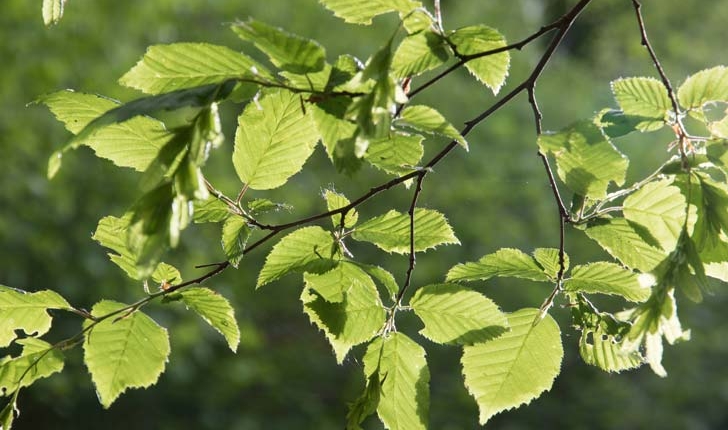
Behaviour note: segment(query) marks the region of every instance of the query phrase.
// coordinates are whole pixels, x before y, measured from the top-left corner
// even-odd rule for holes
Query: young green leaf
[[[244,40],[251,42],[260,50],[268,56],[273,64],[283,70],[298,74],[305,74],[320,71],[324,68],[326,54],[325,50],[318,42],[289,33],[279,28],[273,27],[252,18],[244,22],[237,22],[231,26],[233,31]]]
[[[272,79],[272,75],[260,64],[248,57],[223,46],[201,43],[175,43],[166,45],[157,45],[149,47],[141,60],[118,81],[123,85],[134,88],[149,94],[160,94],[182,89],[197,87],[212,84],[219,84],[229,79],[244,78]]]
[[[397,48],[392,59],[392,68],[395,75],[399,78],[413,77],[435,68],[443,64],[449,57],[446,41],[439,35],[431,31],[423,31],[406,37]]]
[[[638,77],[634,78],[629,78],[619,79],[612,82],[612,91],[618,104],[623,112],[628,115],[632,115],[652,120],[641,126],[640,129],[647,130],[661,127],[672,107],[666,88],[662,82],[653,78]]]
[[[86,335],[83,346],[84,350],[84,361],[89,370],[101,404],[107,409],[127,388],[142,388],[151,386],[156,382],[163,371],[170,352],[170,346],[167,331],[139,310],[118,316],[108,318],[95,325]],[[94,305],[91,312],[96,318],[127,307],[124,304],[104,299]],[[87,319],[84,323],[84,329],[93,323]]]
[[[423,5],[418,1],[410,0],[369,0],[365,1],[357,0],[319,0],[323,5],[334,13],[338,17],[343,19],[348,23],[369,25],[374,17],[389,12],[396,11],[400,13],[400,16],[404,16]]]
[[[229,206],[220,199],[212,196],[205,200],[193,200],[193,221],[196,223],[204,223],[211,222],[216,223],[225,221],[231,214]]]
[[[533,256],[537,263],[550,278],[556,280],[561,269],[560,262],[560,253],[558,249],[552,248],[538,248],[533,251]],[[568,271],[570,262],[568,255],[564,253],[563,258],[564,258],[563,265],[563,272]]]
[[[282,238],[273,248],[268,255],[258,278],[257,288],[278,279],[291,272],[303,271],[321,273],[336,266],[339,258],[339,253],[331,234],[319,227],[313,226],[299,229]]]
[[[383,338],[379,337],[370,344],[363,358],[365,374],[369,377],[373,375],[378,375],[381,385],[380,399],[377,409],[378,414],[386,428],[393,430],[403,430],[426,429],[428,425],[429,397],[429,387],[430,375],[426,360],[426,353],[421,346],[402,333],[393,332]]]
[[[362,164],[360,151],[356,146],[356,140],[357,126],[355,122],[346,119],[346,114],[351,103],[351,99],[347,97],[334,97],[319,101],[312,106],[312,116],[324,147],[329,158],[334,164],[338,171],[347,174],[354,174]]]
[[[420,161],[424,153],[424,149],[422,143],[423,137],[419,135],[410,135],[399,133],[392,133],[390,137],[370,141],[367,151],[364,157],[370,164],[388,173],[399,175],[405,174],[411,172]]]
[[[347,423],[346,430],[361,430],[360,424],[368,417],[376,412],[381,396],[381,383],[378,371],[371,374],[367,379],[365,390],[357,400],[349,404],[349,410],[347,414]]]
[[[623,218],[614,218],[612,219],[600,219],[589,223],[585,231],[588,237],[596,241],[601,247],[627,267],[644,272],[650,272],[658,266],[660,262],[667,257],[667,253],[657,247],[650,244],[646,237],[646,233]]]
[[[609,109],[605,109],[597,113],[593,121],[595,125],[601,129],[604,134],[610,138],[618,138],[633,132],[638,131],[646,132],[656,130],[660,128],[664,125],[663,121],[650,120],[640,116],[628,115],[620,110]]]
[[[391,210],[385,214],[368,220],[358,225],[351,237],[359,241],[366,241],[374,244],[385,251],[404,254],[410,252],[410,215]],[[441,213],[434,210],[417,208],[414,214],[414,251],[424,251],[442,244],[460,244],[447,221]]]
[[[484,342],[497,338],[509,329],[505,314],[489,299],[481,294],[456,284],[436,284],[419,288],[410,301],[410,306],[425,324],[425,328],[420,331],[423,336],[435,342],[464,345],[470,345]]]
[[[541,151],[552,154],[556,160],[558,176],[573,192],[594,199],[600,199],[605,198],[610,181],[621,186],[624,182],[629,160],[615,148],[596,125],[588,121],[581,121],[571,125],[557,133],[539,135],[538,144]]]
[[[222,247],[229,262],[230,262],[236,269],[245,252],[245,246],[251,233],[251,229],[244,218],[238,216],[234,216],[228,218],[224,223],[222,229]]]
[[[484,256],[477,262],[461,263],[451,268],[446,277],[446,281],[464,281],[487,280],[495,276],[506,277],[513,277],[538,281],[543,281],[547,282],[551,280],[550,276],[537,262],[534,258],[517,249],[503,248],[491,254]]]
[[[399,290],[399,286],[393,275],[388,271],[379,266],[357,263],[356,264],[377,280],[384,286],[391,300],[394,302]]]
[[[234,310],[229,301],[224,297],[218,293],[207,288],[202,288],[197,287],[186,289],[180,292],[182,302],[190,309],[197,313],[200,317],[217,331],[223,335],[230,349],[234,352],[236,351],[240,341],[240,331],[234,314]]]
[[[21,354],[16,357],[5,357],[0,360],[0,395],[8,396],[23,387],[29,386],[39,379],[45,378],[64,369],[64,357],[60,350],[45,341],[34,338],[18,339],[16,343],[23,346]]]
[[[686,200],[678,187],[670,185],[671,181],[663,180],[647,184],[625,199],[623,205],[623,214],[626,219],[645,228],[657,242],[664,251],[669,252],[674,249],[684,225],[686,214]],[[693,206],[693,214],[690,218],[695,220]]]
[[[465,139],[453,125],[449,122],[435,109],[424,105],[410,105],[403,110],[400,117],[396,123],[413,129],[417,131],[433,135],[443,136],[457,141],[464,148],[468,151],[468,145]]]
[[[455,45],[456,52],[460,57],[478,54],[504,47],[508,44],[503,35],[494,29],[483,25],[475,25],[457,29],[448,36],[451,43]],[[470,73],[492,90],[496,95],[505,82],[510,64],[510,54],[505,51],[492,55],[485,56],[468,61],[465,65]]]
[[[15,330],[22,330],[26,335],[38,337],[48,332],[51,328],[52,318],[48,313],[48,309],[57,309],[72,310],[72,306],[56,292],[48,290],[44,290],[31,293],[0,285],[0,347],[7,347],[16,337]]]
[[[314,291],[325,300],[332,303],[338,303],[342,302],[346,293],[352,289],[363,288],[369,288],[372,283],[371,279],[356,263],[348,261],[342,261],[334,268],[324,273],[319,274],[313,273],[304,273],[304,281],[306,286]]]
[[[330,211],[335,210],[350,204],[350,202],[344,195],[331,190],[325,190],[323,196],[327,204],[327,210]],[[358,212],[354,209],[350,209],[344,218],[344,227],[351,228],[358,222]],[[331,216],[332,223],[334,228],[338,228],[342,227],[341,220],[341,214],[337,214]]]
[[[14,419],[17,412],[17,404],[11,400],[0,412],[0,430],[11,430]]]
[[[651,276],[641,277],[637,274],[617,264],[606,262],[596,262],[591,264],[577,266],[573,268],[570,278],[564,281],[564,291],[571,292],[596,293],[622,296],[628,300],[636,302],[645,302],[650,296],[651,292],[650,288],[654,280]]]
[[[550,388],[559,372],[563,356],[563,349],[558,325],[548,313],[538,324],[534,325],[534,320],[539,314],[540,310],[526,308],[508,315],[508,320],[511,330],[493,341],[464,347],[462,362],[465,385],[476,400],[480,410],[480,423],[485,424],[494,414],[528,403]]]
[[[728,102],[728,69],[724,66],[717,66],[710,69],[703,70],[688,77],[678,90],[678,99],[682,107],[689,110],[703,107],[706,104],[712,102]]]
[[[58,24],[63,15],[64,9],[64,5],[67,0],[43,0],[42,7],[42,15],[44,23],[47,26],[54,25]]]
[[[238,119],[238,127],[235,137],[235,144],[233,156],[234,167],[240,179],[251,189],[262,190],[276,188],[286,183],[289,178],[300,170],[313,151],[319,135],[310,116],[302,108],[300,96],[287,91],[279,91],[265,94],[257,103],[250,103]]]
[[[151,275],[151,279],[155,282],[159,283],[162,287],[166,284],[173,284],[182,282],[182,278],[181,274],[178,269],[173,266],[166,263],[160,263]]]
[[[301,297],[305,312],[316,326],[322,330],[333,347],[338,363],[341,364],[351,347],[367,341],[376,335],[382,328],[385,322],[386,313],[379,297],[376,286],[369,276],[355,265],[342,262],[340,271],[325,279],[313,277],[307,274],[305,279],[307,287],[303,291]],[[339,302],[327,301],[326,296],[321,295],[317,292],[321,290],[331,298],[336,299],[334,288],[329,282],[336,277],[341,274],[341,293]]]

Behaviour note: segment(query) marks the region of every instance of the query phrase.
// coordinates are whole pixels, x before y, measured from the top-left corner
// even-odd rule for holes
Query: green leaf
[[[63,15],[64,9],[64,5],[67,0],[43,0],[42,7],[42,15],[45,26],[55,25],[59,22]]]
[[[0,347],[7,347],[16,337],[15,330],[23,330],[25,335],[39,337],[48,332],[52,323],[52,317],[47,313],[48,309],[57,309],[72,310],[72,306],[56,292],[49,290],[44,290],[32,293],[27,292],[0,285]]]
[[[596,115],[593,122],[601,129],[604,134],[610,138],[618,138],[633,132],[638,131],[645,132],[658,130],[664,125],[664,121],[656,121],[652,119],[646,118],[640,116],[628,115],[620,110],[608,109],[604,109]]]
[[[165,45],[157,45],[149,47],[141,60],[119,80],[120,84],[137,89],[149,94],[160,94],[182,89],[197,87],[213,84],[220,84],[230,79],[249,78],[257,78],[270,79],[271,75],[263,66],[246,56],[223,46],[201,43],[176,43]]]
[[[443,64],[449,57],[446,41],[439,35],[431,31],[422,31],[422,32],[405,37],[395,51],[392,61],[392,65],[393,73],[399,78],[414,77],[433,69]]]
[[[325,50],[318,42],[289,33],[279,28],[273,27],[252,18],[245,22],[236,22],[232,27],[233,31],[244,40],[252,42],[255,46],[268,56],[273,64],[283,70],[299,74],[317,72],[324,68],[326,55]]]
[[[344,207],[350,204],[350,202],[344,195],[331,190],[325,190],[323,196],[327,204],[327,210],[330,211]],[[352,228],[358,222],[358,212],[354,209],[350,209],[344,218],[344,228]],[[338,228],[342,227],[341,221],[342,217],[341,214],[336,214],[331,217],[332,223],[334,228]]]
[[[448,38],[460,56],[469,56],[504,47],[508,44],[503,35],[493,28],[482,25],[475,25],[458,29],[451,33]],[[510,53],[505,51],[496,54],[482,57],[468,61],[465,65],[470,73],[492,90],[496,95],[505,82],[510,64]]]
[[[399,286],[393,275],[388,271],[378,266],[356,263],[370,275],[380,282],[385,288],[390,298],[394,302],[399,291]]]
[[[348,109],[351,104],[351,99],[347,97],[334,97],[322,100],[314,104],[312,108],[312,116],[329,159],[333,162],[338,171],[348,174],[352,174],[358,170],[361,165],[361,151],[357,149],[355,136],[357,132],[357,124],[345,118]]]
[[[258,278],[257,287],[262,286],[292,272],[303,271],[321,273],[336,266],[339,257],[339,253],[331,234],[316,225],[299,229],[282,238],[273,248],[268,255]]]
[[[370,141],[365,157],[368,162],[374,166],[388,173],[399,175],[410,173],[421,160],[424,153],[424,149],[422,143],[423,137],[418,135],[408,135],[400,133],[394,133],[390,136],[382,139],[377,139]]]
[[[609,182],[615,182],[618,186],[624,183],[628,163],[628,159],[615,148],[596,125],[588,121],[581,121],[571,125],[557,133],[543,134],[538,137],[538,144],[541,151],[552,154],[556,160],[558,177],[575,193],[593,199],[603,199],[606,195]]]
[[[533,251],[533,256],[537,263],[550,278],[556,280],[561,269],[560,262],[559,250],[554,248],[538,248]],[[564,266],[563,270],[564,272],[568,271],[570,262],[568,255],[564,253]]]
[[[231,214],[229,206],[220,199],[211,195],[207,200],[193,200],[193,221],[196,223],[204,223],[211,222],[216,223],[225,221]]]
[[[338,363],[341,364],[351,347],[367,341],[376,335],[384,326],[386,313],[380,299],[375,285],[371,278],[356,265],[342,262],[338,267],[321,276],[305,274],[306,286],[301,295],[304,311],[318,328],[322,330],[333,347]],[[330,282],[338,278],[341,283],[338,289]]]
[[[428,423],[429,399],[429,387],[430,375],[426,360],[426,354],[423,348],[401,332],[394,332],[383,338],[379,337],[370,344],[363,358],[365,374],[370,377],[377,374],[382,385],[377,412],[385,427],[391,430],[427,429]]]
[[[178,269],[173,266],[166,263],[160,263],[154,271],[151,276],[152,280],[156,282],[160,283],[160,285],[180,283],[182,280],[181,274]]]
[[[254,199],[248,202],[247,206],[250,213],[258,215],[273,212],[278,212],[283,210],[290,211],[294,208],[292,206],[284,203],[277,203],[265,198],[260,198],[258,199]]]
[[[623,218],[615,218],[613,219],[600,219],[589,223],[585,231],[586,235],[595,241],[606,251],[621,262],[626,267],[644,272],[650,272],[658,266],[660,262],[666,258],[667,254],[659,248],[650,244],[646,231],[638,226],[633,225]]]
[[[364,391],[357,400],[349,404],[349,410],[347,414],[347,425],[346,430],[361,430],[360,424],[368,417],[376,412],[381,396],[381,382],[378,373],[376,372],[367,378],[367,383]]]
[[[62,154],[81,145],[85,145],[94,150],[97,156],[107,159],[121,167],[130,167],[139,171],[146,170],[161,148],[172,136],[159,121],[143,116],[139,116],[122,123],[116,123],[100,128],[86,139],[73,142],[56,151],[49,162],[60,163]],[[118,102],[100,96],[64,90],[41,97],[38,101],[46,105],[58,120],[62,122],[71,133],[77,134],[94,119],[119,106]]]
[[[443,136],[455,140],[468,151],[468,143],[458,130],[451,124],[435,109],[424,105],[409,105],[401,112],[401,117],[397,120],[397,124],[401,124],[405,126],[424,133]]]
[[[635,78],[627,78],[615,80],[611,84],[614,96],[621,109],[625,114],[652,119],[656,122],[664,122],[668,114],[672,107],[667,90],[662,82],[653,78],[637,77]]]
[[[100,402],[104,408],[108,408],[127,388],[145,388],[154,384],[164,370],[170,351],[170,346],[167,331],[139,310],[103,320],[86,333],[84,344],[84,361],[88,368]],[[91,312],[96,317],[100,317],[127,307],[124,304],[104,299],[94,305]],[[95,323],[87,319],[84,323],[84,329]]]
[[[651,292],[650,288],[654,282],[654,277],[647,275],[641,277],[637,274],[617,264],[606,262],[597,262],[578,266],[573,268],[570,278],[564,281],[564,291],[571,292],[596,293],[622,296],[628,300],[636,302],[645,302],[650,296]]]
[[[728,69],[724,66],[717,66],[710,69],[706,69],[689,76],[679,88],[677,94],[679,102],[684,108],[689,110],[702,107],[706,104],[712,102],[728,102]]]
[[[23,346],[21,354],[15,358],[7,356],[0,359],[0,395],[8,396],[23,387],[29,386],[39,379],[45,378],[64,369],[64,356],[59,350],[43,340],[32,338],[19,339],[16,343]]]
[[[410,301],[410,305],[419,318],[424,322],[425,326],[420,332],[423,336],[435,342],[465,345],[485,342],[497,338],[509,329],[505,314],[489,299],[481,294],[456,284],[436,284],[419,288]]]
[[[511,330],[500,337],[486,343],[465,347],[462,361],[465,384],[471,394],[475,398],[480,410],[480,423],[485,424],[494,414],[528,403],[545,391],[549,390],[559,372],[563,356],[563,349],[558,325],[548,313],[538,324],[534,325],[534,320],[541,312],[537,309],[526,308],[508,315],[508,320]]]
[[[186,289],[180,292],[182,302],[190,309],[197,313],[200,317],[217,331],[224,336],[230,349],[234,352],[236,351],[240,341],[240,331],[234,314],[234,310],[229,301],[224,297],[218,293],[207,288],[202,288],[197,287]]]
[[[19,411],[17,410],[17,406],[14,401],[10,401],[0,412],[0,430],[11,430],[13,421],[17,412],[19,416]]]
[[[410,215],[391,210],[385,214],[368,220],[358,225],[351,236],[356,240],[371,242],[385,251],[404,254],[410,252]],[[424,251],[442,244],[460,244],[443,214],[434,210],[417,208],[414,214],[414,248],[415,252]]]
[[[664,251],[669,252],[674,249],[684,225],[686,213],[686,200],[678,187],[670,185],[672,181],[662,180],[647,184],[625,199],[623,205],[623,214],[628,221],[638,224],[645,228],[657,242]]]
[[[402,16],[406,15],[415,9],[423,6],[419,1],[407,0],[369,0],[365,1],[357,0],[319,0],[325,7],[333,12],[338,17],[349,23],[369,25],[374,17],[388,12],[397,11]]]
[[[319,135],[310,116],[302,108],[300,96],[287,91],[279,91],[266,94],[256,103],[250,103],[238,119],[238,127],[235,138],[233,161],[236,172],[242,181],[251,189],[262,190],[276,188],[286,183],[289,178],[300,170],[313,151]]]
[[[477,262],[461,263],[451,268],[446,277],[446,281],[464,281],[487,280],[495,276],[504,277],[513,277],[538,281],[551,281],[550,275],[542,268],[534,258],[517,249],[504,248],[483,257]]]
[[[222,229],[222,247],[229,262],[230,262],[236,269],[245,252],[245,247],[248,239],[251,233],[251,229],[244,218],[238,216],[234,216],[228,218],[224,223]]]

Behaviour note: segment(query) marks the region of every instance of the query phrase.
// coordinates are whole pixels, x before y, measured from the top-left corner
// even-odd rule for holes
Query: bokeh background
[[[103,297],[128,302],[143,296],[142,286],[127,279],[90,237],[99,218],[108,214],[120,215],[135,199],[137,177],[82,149],[64,158],[64,168],[51,182],[45,176],[47,157],[69,137],[44,107],[28,104],[41,94],[67,88],[128,100],[140,95],[119,86],[115,81],[139,59],[148,45],[184,41],[215,43],[253,52],[227,28],[227,23],[250,16],[318,40],[327,47],[329,58],[348,52],[365,59],[384,43],[396,24],[391,16],[377,19],[372,27],[348,26],[312,0],[223,1],[201,0],[68,0],[65,17],[56,28],[43,27],[39,0],[2,0],[0,14],[0,283],[28,290],[55,289],[77,306],[88,308]],[[173,352],[167,370],[154,387],[125,393],[108,411],[101,408],[81,358],[81,348],[68,351],[66,370],[21,392],[21,414],[15,429],[342,429],[348,402],[355,400],[363,386],[360,346],[339,367],[329,346],[300,310],[301,277],[291,276],[255,292],[255,279],[269,246],[246,257],[237,271],[231,270],[207,284],[234,301],[243,339],[236,355],[227,349],[221,337],[179,306],[153,305],[146,310],[170,331]],[[561,324],[566,356],[553,390],[526,407],[496,416],[485,426],[490,429],[560,428],[565,429],[728,429],[728,325],[726,285],[716,285],[716,294],[698,305],[678,297],[682,324],[692,329],[692,341],[665,349],[664,362],[670,375],[663,380],[645,368],[619,375],[606,374],[581,362],[577,349],[578,334],[569,325],[568,310],[557,307],[552,311]],[[420,204],[446,212],[463,246],[443,247],[420,256],[415,274],[415,286],[441,281],[446,270],[458,261],[472,261],[501,247],[556,247],[558,217],[536,149],[532,115],[524,97],[519,98],[478,127],[469,138],[471,152],[456,151],[428,177]],[[604,0],[590,4],[547,69],[537,89],[546,129],[555,130],[613,104],[608,82],[620,77],[656,74],[640,42],[630,1]],[[677,84],[694,71],[728,62],[725,25],[728,20],[728,1],[645,1],[643,10],[651,39],[670,78]],[[576,0],[442,1],[445,28],[484,23],[497,28],[512,42],[523,38],[562,14]],[[477,429],[477,407],[462,385],[458,349],[434,345],[417,335],[418,325],[405,319],[398,326],[426,345],[432,377],[431,429]],[[324,209],[319,191],[330,185],[352,197],[384,179],[371,169],[351,178],[335,173],[320,147],[303,173],[271,197],[293,204],[294,212],[277,214],[271,220],[291,220]],[[488,107],[496,98],[461,70],[417,98],[419,103],[432,103],[457,125]],[[192,266],[222,259],[217,227],[195,226],[170,258],[188,279],[199,274]],[[540,304],[550,288],[525,281],[492,281],[476,286],[508,311]],[[632,158],[629,180],[637,179],[663,161],[670,135],[636,135],[616,144]],[[231,140],[211,157],[208,173],[212,182],[232,195],[239,186],[230,163]],[[357,257],[388,267],[402,281],[407,258],[384,254],[367,245],[351,244]],[[527,74],[545,45],[545,40],[514,54],[508,90]],[[569,232],[567,247],[573,264],[606,257],[581,234]],[[372,216],[392,207],[405,211],[410,199],[402,189],[368,202],[361,211]],[[50,339],[59,339],[78,330],[79,320],[60,313]],[[223,111],[226,133],[230,138],[240,106],[226,106]],[[426,144],[431,154],[445,143],[433,139]],[[613,300],[603,304],[618,311],[624,304]],[[368,420],[367,429],[382,428],[376,419]]]

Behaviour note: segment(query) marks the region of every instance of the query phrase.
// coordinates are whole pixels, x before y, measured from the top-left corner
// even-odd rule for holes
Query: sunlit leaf
[[[389,137],[370,141],[365,157],[368,162],[374,166],[386,172],[399,175],[405,174],[410,172],[418,165],[424,153],[424,149],[422,143],[423,137],[418,135],[410,135],[399,133],[394,133]]]
[[[350,202],[344,195],[331,190],[325,190],[323,196],[327,204],[327,210],[330,211],[341,208],[350,204]],[[355,209],[351,209],[346,213],[344,225],[347,228],[352,228],[358,222],[358,213]],[[334,228],[342,227],[342,218],[341,214],[337,214],[331,216],[332,223]]]
[[[16,337],[15,330],[22,330],[26,335],[38,337],[48,332],[51,327],[52,319],[47,309],[60,309],[69,310],[73,307],[59,294],[50,290],[44,290],[31,293],[0,285],[0,347],[7,347]]]
[[[455,140],[467,150],[468,148],[468,143],[458,130],[449,122],[435,109],[424,105],[409,105],[401,112],[401,117],[397,120],[397,124],[403,125],[424,133],[443,136]]]
[[[477,262],[461,263],[451,268],[446,277],[447,281],[465,281],[486,280],[496,276],[505,277],[513,277],[538,281],[551,281],[549,276],[534,258],[517,249],[503,248],[491,254],[484,256]]]
[[[313,113],[313,119],[327,154],[339,172],[351,174],[357,171],[361,165],[361,154],[357,155],[355,136],[357,129],[356,123],[345,118],[348,109],[351,103],[350,99],[346,97],[333,97],[318,102],[312,107]]]
[[[223,335],[230,349],[234,352],[236,351],[240,341],[240,331],[234,314],[234,310],[229,301],[224,297],[218,293],[207,288],[202,288],[197,287],[186,289],[180,292],[182,302],[190,309],[197,313],[200,317],[217,331]]]
[[[362,24],[367,25],[371,23],[372,18],[382,14],[395,11],[399,12],[402,17],[422,5],[419,1],[409,0],[370,0],[366,1],[356,0],[319,0],[325,7],[333,12],[338,17],[344,19],[347,23]]]
[[[193,204],[194,209],[193,216],[194,223],[221,222],[227,219],[231,214],[229,206],[220,199],[212,196],[205,200],[195,200]]]
[[[670,185],[670,181],[665,180],[648,183],[624,200],[623,207],[624,217],[629,221],[640,225],[645,228],[658,243],[664,251],[669,252],[674,249],[685,222],[686,210],[686,200],[678,187]]]
[[[425,72],[433,69],[439,66],[449,59],[449,55],[446,42],[441,36],[431,31],[424,31],[409,36],[404,39],[397,48],[392,59],[392,67],[395,75],[400,78],[411,77],[417,76]]]
[[[367,378],[366,388],[359,398],[355,401],[349,404],[349,410],[347,414],[347,423],[346,430],[361,430],[360,424],[368,417],[375,413],[380,401],[381,391],[381,382],[379,378],[379,374],[375,372]]]
[[[410,252],[410,215],[391,210],[385,214],[368,220],[359,224],[351,236],[356,240],[370,242],[387,252],[406,253]],[[414,227],[415,231],[414,246],[414,251],[424,251],[442,244],[460,244],[444,216],[435,210],[416,208],[414,215]]]
[[[561,270],[560,259],[560,253],[558,249],[552,248],[538,248],[533,251],[533,256],[537,263],[548,276],[552,279],[556,279]],[[568,271],[570,262],[569,257],[565,252],[563,258],[563,272]]]
[[[651,272],[667,255],[664,251],[648,242],[646,237],[649,233],[642,231],[622,217],[612,219],[600,219],[593,222],[588,225],[585,233],[611,255],[616,258],[625,266],[644,272]]]
[[[227,219],[224,223],[222,229],[222,246],[228,260],[233,266],[237,268],[238,264],[242,258],[245,251],[245,246],[252,231],[243,217],[235,216]]]
[[[651,283],[641,279],[639,275],[617,264],[606,262],[596,262],[585,265],[580,265],[573,268],[569,279],[564,281],[564,291],[571,292],[596,293],[622,296],[628,300],[638,302],[645,302],[651,295]]]
[[[20,388],[31,385],[35,381],[62,371],[64,367],[64,357],[59,349],[42,340],[34,338],[25,338],[15,341],[24,348],[18,357],[8,357],[0,358],[0,395],[8,396]]]
[[[683,108],[690,109],[699,108],[710,102],[728,102],[728,69],[724,66],[717,66],[712,68],[703,70],[688,77],[678,90],[678,99]]]
[[[474,55],[507,46],[504,36],[495,29],[482,25],[476,25],[461,28],[454,31],[448,37],[459,55]],[[493,55],[489,55],[468,61],[465,65],[469,72],[482,82],[496,94],[504,84],[509,71],[510,61],[510,54],[505,51]]]
[[[625,114],[652,119],[658,122],[665,120],[668,113],[672,108],[668,93],[666,88],[662,82],[653,78],[638,77],[634,78],[626,78],[613,81],[611,85],[614,96],[621,109]]]

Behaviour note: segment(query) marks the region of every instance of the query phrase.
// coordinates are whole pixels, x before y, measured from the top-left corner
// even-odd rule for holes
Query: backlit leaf
[[[324,190],[324,198],[327,204],[327,210],[330,211],[341,208],[350,204],[350,202],[344,195],[331,190]],[[358,213],[355,209],[351,209],[346,213],[344,225],[347,228],[352,228],[358,222]],[[339,228],[342,226],[341,222],[342,214],[337,214],[331,216],[332,223],[334,228]]]
[[[180,292],[182,302],[190,309],[197,313],[200,317],[217,331],[223,335],[230,349],[234,352],[236,351],[240,341],[240,331],[234,314],[234,310],[229,301],[224,297],[218,293],[207,288],[202,288],[197,287],[186,289]]]
[[[462,263],[452,267],[445,278],[449,281],[465,281],[486,280],[495,276],[506,277],[513,277],[538,281],[550,281],[551,279],[538,264],[534,258],[517,249],[503,248],[491,254],[484,256],[477,262]]]
[[[667,253],[657,247],[650,244],[644,236],[648,233],[631,224],[625,218],[615,218],[613,219],[600,219],[590,223],[585,231],[587,235],[598,243],[601,247],[627,267],[644,272],[651,272],[663,259],[667,258]]]
[[[402,111],[400,119],[397,120],[397,124],[403,125],[424,133],[443,136],[455,140],[467,150],[468,146],[467,142],[457,129],[449,122],[435,109],[424,105],[409,105]]]
[[[56,292],[49,290],[44,290],[31,293],[0,285],[0,347],[7,347],[16,337],[15,330],[22,330],[26,335],[38,337],[44,335],[51,328],[52,318],[48,313],[48,309],[61,309],[68,310],[72,309],[70,304]]]
[[[612,82],[612,91],[622,111],[626,114],[652,119],[658,122],[665,120],[668,113],[672,108],[667,90],[662,82],[653,78],[637,77],[635,78],[629,78],[619,79]]]
[[[406,253],[410,252],[410,215],[391,210],[385,214],[368,220],[359,224],[351,235],[355,240],[371,242],[387,252]],[[442,244],[460,244],[444,216],[435,210],[416,208],[414,215],[414,227],[415,231],[414,246],[414,251],[424,251]]]
[[[227,219],[224,223],[222,229],[222,247],[229,262],[235,267],[237,267],[244,254],[246,243],[252,231],[243,217],[235,216]]]
[[[724,66],[717,66],[710,69],[703,70],[688,77],[678,90],[678,99],[683,108],[690,109],[700,108],[707,103],[712,102],[728,102],[728,69]]]
[[[397,48],[392,59],[392,68],[395,75],[400,78],[411,77],[417,76],[429,70],[436,68],[448,60],[449,56],[446,43],[442,37],[431,31],[425,31],[408,36],[404,39]]]
[[[357,400],[349,404],[349,410],[347,414],[347,423],[346,430],[361,430],[360,424],[369,416],[375,413],[379,403],[381,394],[381,383],[378,373],[374,373],[367,378],[365,390]]]
[[[669,180],[650,182],[626,198],[623,204],[623,214],[628,221],[638,224],[645,228],[658,243],[664,251],[669,252],[674,249],[685,222],[686,210],[686,200],[678,187],[670,185]]]
[[[324,147],[329,158],[340,172],[347,174],[352,174],[358,170],[362,164],[361,155],[356,147],[356,137],[357,127],[356,123],[345,118],[347,111],[352,101],[346,97],[333,97],[318,102],[312,106],[312,116]]]
[[[482,25],[476,25],[461,28],[451,33],[448,38],[454,45],[458,54],[467,56],[481,53],[507,46],[504,36],[495,29]],[[496,94],[504,84],[507,76],[510,64],[510,54],[506,51],[470,60],[465,65],[469,72],[482,82]]]
[[[369,146],[365,155],[365,159],[374,166],[388,173],[400,175],[411,172],[418,165],[424,153],[424,149],[422,143],[423,137],[418,135],[410,135],[399,133],[394,133],[390,136],[382,139],[377,139],[370,141]]]
[[[617,264],[606,262],[596,262],[591,264],[577,266],[572,269],[570,278],[564,281],[564,291],[571,292],[596,293],[622,296],[628,300],[638,302],[645,302],[651,295],[651,283],[640,278],[639,275]]]
[[[557,279],[558,273],[561,271],[559,250],[554,248],[538,248],[533,251],[533,256],[537,263],[551,279]],[[570,262],[568,255],[564,253],[564,266],[563,270],[564,272],[568,271]]]
[[[220,199],[213,196],[211,196],[205,200],[197,200],[193,201],[194,212],[193,216],[194,223],[221,222],[227,219],[231,214],[229,206]]]
[[[419,1],[409,0],[369,0],[365,1],[357,0],[319,0],[325,7],[333,12],[338,17],[343,19],[349,23],[369,25],[375,16],[394,11],[400,12],[400,16],[406,15],[415,9],[423,6]]]
[[[52,347],[52,345],[42,340],[34,338],[24,338],[16,341],[16,343],[23,346],[22,352],[16,357],[7,356],[0,359],[0,395],[8,396],[20,388],[31,385],[34,381],[47,377],[64,369],[64,357],[60,350]]]

